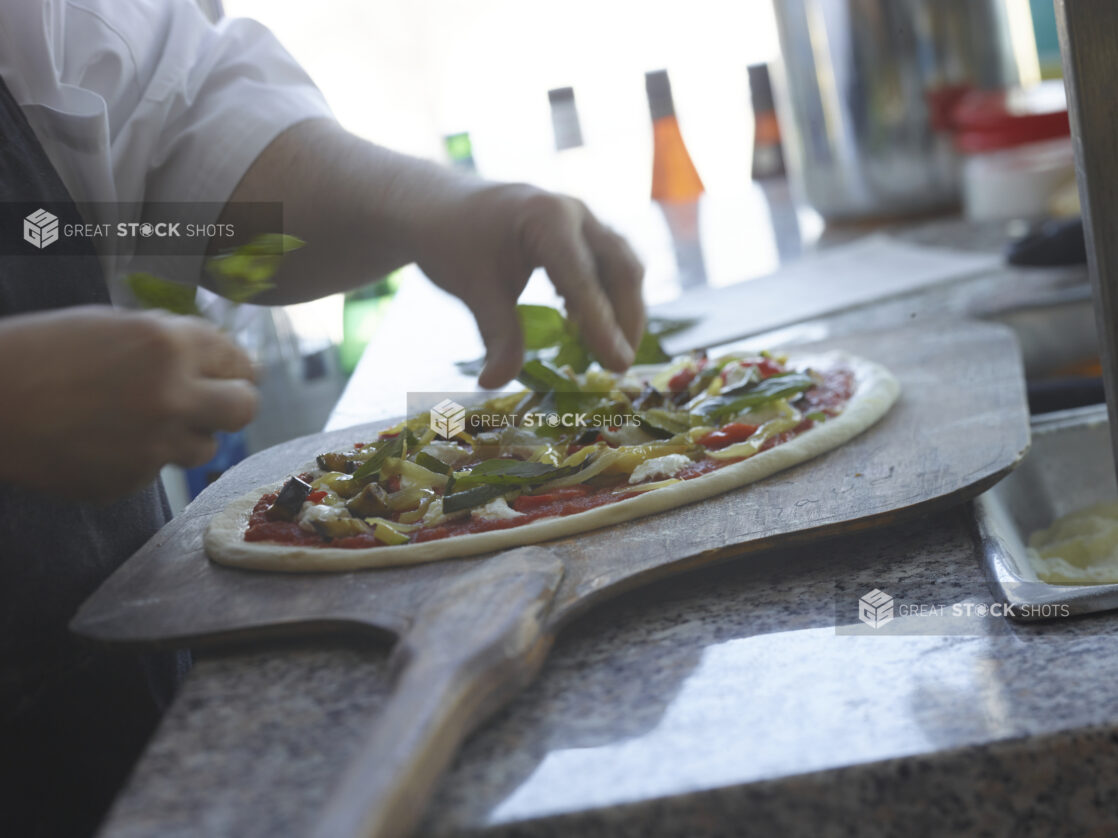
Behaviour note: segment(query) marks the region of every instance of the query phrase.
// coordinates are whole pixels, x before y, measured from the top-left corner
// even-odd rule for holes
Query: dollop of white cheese
[[[308,532],[315,532],[314,521],[323,522],[349,517],[348,511],[344,505],[332,506],[305,502],[296,520],[300,528]]]
[[[510,519],[522,516],[523,513],[518,512],[509,507],[504,497],[499,497],[486,504],[476,508],[471,511],[471,517],[480,520],[503,520]]]
[[[442,509],[443,499],[439,497],[431,501],[426,512],[418,523],[421,526],[430,526],[441,522],[444,517]]]
[[[650,459],[638,465],[633,471],[628,481],[630,485],[637,484],[649,479],[666,478],[672,477],[682,469],[691,464],[692,460],[684,454],[670,454]]]

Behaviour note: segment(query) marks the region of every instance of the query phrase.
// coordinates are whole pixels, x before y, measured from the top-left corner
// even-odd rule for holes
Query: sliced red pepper
[[[738,367],[745,368],[752,367],[756,367],[760,373],[762,379],[784,372],[780,364],[769,358],[762,358],[751,360],[743,360],[738,362]],[[719,373],[723,383],[725,385],[729,371],[735,367],[729,365]]]
[[[324,499],[328,493],[324,490],[316,490],[318,491],[313,491],[308,494],[306,500],[313,504],[318,503]]]
[[[701,437],[698,442],[709,450],[719,450],[735,443],[747,440],[757,431],[759,426],[735,422],[726,425]]]
[[[761,373],[763,378],[767,378],[782,372],[781,366],[770,358],[763,358],[757,365]]]
[[[696,369],[692,366],[687,366],[669,379],[668,386],[669,391],[673,393],[678,393],[688,388],[697,375]]]

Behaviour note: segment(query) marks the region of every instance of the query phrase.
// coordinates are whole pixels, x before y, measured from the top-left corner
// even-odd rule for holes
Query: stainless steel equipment
[[[1078,186],[1083,213],[1089,274],[1092,284],[1104,385],[1110,418],[1111,452],[1118,470],[1118,237],[1114,236],[1113,226],[1118,216],[1118,153],[1114,144],[1118,133],[1118,110],[1115,105],[1112,80],[1118,67],[1118,5],[1109,0],[1056,0],[1055,6],[1068,99],[1069,115],[1076,157]]]
[[[1118,608],[1118,585],[1072,586],[1047,585],[1038,580],[1027,559],[1025,541],[1029,533],[1068,513],[1115,496],[1118,457],[1118,240],[1110,229],[1118,215],[1118,154],[1115,150],[1118,113],[1109,81],[1118,65],[1118,6],[1110,0],[1055,0],[1081,202],[1107,406],[1049,415],[1033,421],[1034,447],[1016,472],[975,502],[976,520],[991,585],[1011,604],[1064,605],[1071,614]]]
[[[1035,64],[1035,43],[1022,44],[1033,36],[1027,7],[1016,0],[774,0],[783,60],[774,77],[786,153],[793,181],[806,200],[828,220],[911,214],[947,207],[957,202],[959,194],[958,160],[942,127],[947,112],[960,93],[971,87],[992,88],[1019,84],[1029,48]]]
[[[1100,405],[1036,417],[1032,424],[1032,446],[1021,464],[1001,482],[974,501],[976,529],[987,577],[997,599],[1014,607],[1009,616],[1023,620],[1055,618],[1118,608],[1118,584],[1086,585],[1053,585],[1039,581],[1026,555],[1028,535],[1069,513],[1115,497],[1116,483],[1110,464],[1106,410]]]

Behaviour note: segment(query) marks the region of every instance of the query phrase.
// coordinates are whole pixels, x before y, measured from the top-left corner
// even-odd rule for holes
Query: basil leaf
[[[593,359],[586,347],[575,335],[565,335],[559,344],[559,350],[551,360],[552,364],[557,367],[570,366],[575,373],[583,373],[588,369]]]
[[[556,392],[578,392],[578,385],[566,377],[554,365],[539,359],[534,359],[525,363],[517,377],[518,381],[528,389],[539,393]]]
[[[380,472],[389,457],[400,457],[404,448],[404,440],[401,434],[378,443],[375,453],[353,473],[353,478],[362,483],[372,482]]]
[[[809,375],[797,372],[790,372],[773,376],[740,389],[735,389],[701,403],[696,407],[692,417],[692,424],[709,424],[713,421],[720,421],[752,408],[757,407],[778,399],[800,394],[816,384]]]
[[[548,306],[523,304],[516,307],[524,339],[525,348],[529,350],[537,350],[555,346],[563,340],[567,333],[568,327],[566,318],[557,310]]]
[[[238,248],[236,252],[252,255],[276,255],[281,256],[303,247],[306,243],[297,237],[289,235],[272,233],[260,235]]]
[[[634,364],[650,364],[663,363],[671,360],[670,356],[665,352],[656,336],[647,330],[643,335],[636,351],[634,359]]]
[[[535,360],[548,361],[555,367],[570,366],[575,373],[584,373],[596,359],[582,340],[576,325],[553,307],[534,305],[517,305],[517,313],[524,336],[527,361]],[[659,339],[692,328],[699,320],[695,318],[671,318],[655,317],[649,319],[645,332],[635,354],[635,363],[642,364],[662,363],[671,359],[659,343]],[[463,374],[476,375],[483,369],[485,358],[457,362],[456,366]],[[529,389],[541,389],[528,384]]]
[[[168,281],[147,273],[138,272],[126,275],[126,283],[138,302],[145,308],[157,308],[181,315],[201,315],[196,303],[197,289],[193,286]]]
[[[296,237],[280,234],[266,234],[257,237],[245,244],[212,257],[205,262],[205,269],[215,278],[220,294],[235,302],[242,303],[276,286],[270,281],[278,269],[285,254],[303,246],[304,242]]]

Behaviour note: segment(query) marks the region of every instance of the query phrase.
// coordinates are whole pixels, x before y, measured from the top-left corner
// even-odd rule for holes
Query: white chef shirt
[[[331,116],[327,103],[308,76],[265,27],[249,19],[227,19],[213,25],[192,0],[4,0],[0,7],[0,73],[76,202],[225,202],[254,159],[281,131],[305,119]],[[138,217],[86,218],[95,223],[138,221]],[[118,267],[111,258],[103,260],[110,280]],[[109,217],[117,211],[102,204],[97,211]]]

